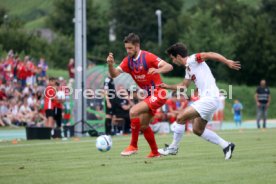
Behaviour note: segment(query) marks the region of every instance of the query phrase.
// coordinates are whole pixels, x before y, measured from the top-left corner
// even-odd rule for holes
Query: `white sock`
[[[179,124],[177,123],[175,127],[173,138],[173,142],[171,143],[170,147],[178,148],[179,146],[179,144],[184,134],[185,129],[185,125]]]
[[[229,143],[220,137],[214,132],[208,129],[205,129],[202,135],[200,136],[204,139],[212,143],[219,145],[222,149],[226,148],[229,144]]]

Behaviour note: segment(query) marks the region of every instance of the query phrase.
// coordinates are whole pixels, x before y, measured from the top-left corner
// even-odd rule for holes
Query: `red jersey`
[[[17,66],[17,75],[18,79],[25,80],[27,77],[27,69],[25,65],[24,66],[24,62],[19,62]]]
[[[175,101],[171,99],[168,99],[166,103],[172,110],[177,110],[177,106]]]
[[[74,72],[71,71],[75,68],[74,64],[68,64],[68,68],[69,76],[70,78],[74,78],[75,76]]]
[[[53,90],[54,88],[50,86],[47,86],[44,93],[44,110],[53,110],[54,108],[54,100],[53,98],[49,98],[49,96],[52,97],[56,96],[55,95],[55,90]]]
[[[146,90],[150,95],[150,90],[153,86],[154,90],[158,84],[159,86],[162,82],[162,80],[160,74],[148,74],[149,67],[150,68],[158,68],[158,65],[161,60],[160,58],[153,54],[149,52],[140,50],[139,54],[136,59],[129,57],[125,57],[118,68],[119,69],[124,72],[129,73],[140,88]]]
[[[34,62],[28,61],[26,65],[27,71],[27,76],[29,77],[34,75],[35,65],[32,63]]]

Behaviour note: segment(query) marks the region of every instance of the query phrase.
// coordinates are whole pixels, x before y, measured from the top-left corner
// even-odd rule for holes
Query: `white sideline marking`
[[[67,144],[83,143],[87,143],[90,142],[95,143],[96,139],[93,139],[89,140],[82,140],[78,141],[70,140],[64,141],[60,140],[59,142],[50,142],[42,143],[44,142],[37,143],[33,143],[21,144],[15,144],[1,145],[1,142],[0,144],[0,148],[5,148],[14,147],[12,148],[20,147],[37,146],[50,145]],[[219,135],[231,134],[235,135],[236,134],[240,135],[243,134],[248,134],[265,133],[272,132],[267,129],[267,131],[265,132],[261,132],[260,130],[252,131],[245,131],[241,133],[239,132],[227,132],[219,131]],[[126,140],[130,140],[130,136],[124,136],[122,137],[116,137],[112,138],[116,140],[116,142]],[[169,138],[170,141],[171,139],[171,134],[169,134],[166,136],[158,135],[154,137],[158,137],[157,139],[170,137]],[[12,140],[8,140],[7,143],[10,143],[11,141]],[[191,142],[197,142],[195,141],[188,141]],[[190,135],[194,135],[194,136],[196,135],[192,134]],[[26,141],[25,139],[24,141]],[[217,134],[217,131],[216,132]],[[185,137],[185,134],[184,135]]]

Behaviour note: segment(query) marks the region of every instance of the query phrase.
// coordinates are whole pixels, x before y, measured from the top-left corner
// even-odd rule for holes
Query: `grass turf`
[[[166,183],[213,183],[211,184],[220,183],[276,183],[276,144],[275,139],[276,129],[269,129],[264,132],[256,130],[246,130],[242,133],[235,131],[223,131],[218,133],[224,138],[233,141],[237,145],[232,160],[226,161],[223,158],[223,154],[219,147],[204,141],[193,135],[186,135],[178,155],[153,159],[146,159],[145,157],[149,152],[149,148],[143,137],[140,135],[139,150],[139,154],[129,157],[121,157],[119,153],[129,142],[130,136],[117,137],[113,137],[113,146],[110,152],[104,153],[97,151],[95,147],[95,138],[81,138],[80,142],[73,139],[66,141],[55,140],[47,141],[22,141],[17,144],[5,143],[0,143],[0,183],[10,184],[39,183],[91,183],[95,184],[100,183],[140,183]],[[171,141],[171,135],[160,135],[156,136],[159,146]]]

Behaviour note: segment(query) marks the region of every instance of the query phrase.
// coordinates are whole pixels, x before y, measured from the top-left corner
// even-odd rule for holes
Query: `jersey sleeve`
[[[159,67],[159,63],[163,60],[154,54],[148,52],[146,55],[146,59],[149,65],[149,68],[157,68]]]
[[[190,65],[196,65],[201,63],[205,61],[203,60],[200,53],[196,53],[198,54],[194,54],[189,57],[188,58],[187,63]]]
[[[128,65],[128,59],[126,56],[121,63],[117,68],[118,69],[122,72],[129,73],[130,73],[130,71]]]

